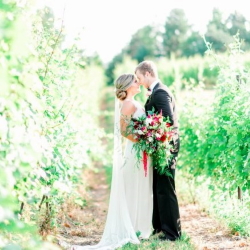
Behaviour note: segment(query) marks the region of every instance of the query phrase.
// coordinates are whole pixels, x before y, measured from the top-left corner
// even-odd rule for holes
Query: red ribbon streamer
[[[145,178],[147,175],[147,154],[144,150],[143,153],[143,166],[144,166]]]

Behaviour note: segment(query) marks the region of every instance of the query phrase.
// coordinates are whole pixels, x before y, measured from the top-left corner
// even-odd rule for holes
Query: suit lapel
[[[147,107],[150,102],[151,98],[152,94],[153,96],[154,91],[158,89],[160,85],[160,82],[158,82],[153,89],[153,90],[150,96],[148,97],[144,106],[147,111]]]
[[[160,82],[158,82],[155,86],[152,92],[153,95],[154,91],[158,89],[160,85]]]

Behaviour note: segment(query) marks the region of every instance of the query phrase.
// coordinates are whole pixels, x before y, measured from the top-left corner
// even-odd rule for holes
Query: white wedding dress
[[[150,236],[152,228],[153,196],[152,184],[153,182],[153,171],[150,158],[148,158],[147,173],[146,178],[142,162],[138,167],[136,156],[133,147],[133,142],[126,140],[124,155],[122,152],[120,129],[119,120],[120,122],[120,110],[118,101],[116,101],[115,121],[114,140],[114,151],[112,177],[111,189],[108,212],[104,231],[101,240],[97,245],[79,246],[72,246],[71,250],[101,249],[99,250],[113,250],[124,245],[129,242],[135,244],[139,244],[141,239],[146,239]],[[136,110],[132,117],[138,117],[146,114],[143,108],[137,101],[133,101],[136,108]]]

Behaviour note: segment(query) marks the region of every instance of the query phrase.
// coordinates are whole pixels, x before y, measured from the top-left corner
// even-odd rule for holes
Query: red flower
[[[167,137],[166,134],[163,134],[161,138],[160,137],[160,141],[164,142],[165,141]]]

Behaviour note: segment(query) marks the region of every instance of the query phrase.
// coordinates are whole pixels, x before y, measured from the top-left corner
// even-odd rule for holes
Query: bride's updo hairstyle
[[[127,90],[133,82],[135,78],[134,74],[122,74],[116,79],[115,84],[116,97],[120,100],[122,100],[126,99],[127,95]]]

